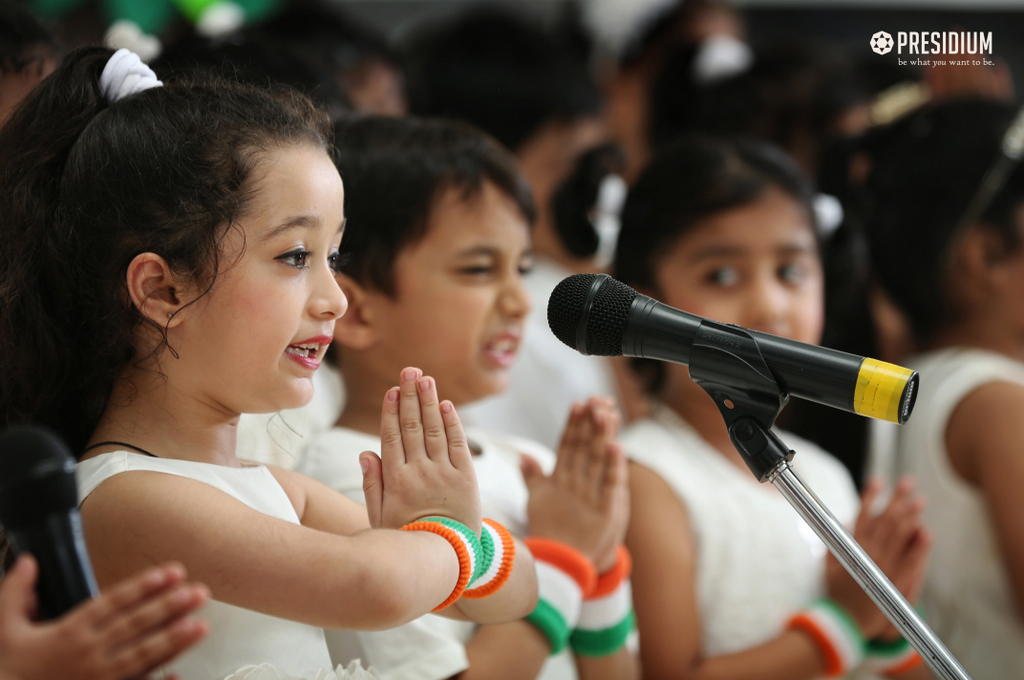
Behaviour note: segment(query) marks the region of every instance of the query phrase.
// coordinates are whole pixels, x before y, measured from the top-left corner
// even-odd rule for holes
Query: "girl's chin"
[[[258,404],[252,404],[250,409],[241,412],[248,413],[271,413],[299,408],[309,403],[315,395],[311,378],[289,379],[289,385],[285,388],[277,390],[271,395],[267,395],[267,399],[263,400]]]

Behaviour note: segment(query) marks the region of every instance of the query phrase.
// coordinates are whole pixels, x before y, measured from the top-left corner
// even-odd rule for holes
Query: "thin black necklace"
[[[132,444],[116,441],[103,441],[89,446],[82,451],[83,456],[87,452],[93,449],[106,445],[116,445],[129,448],[151,457],[158,458],[160,457]]]

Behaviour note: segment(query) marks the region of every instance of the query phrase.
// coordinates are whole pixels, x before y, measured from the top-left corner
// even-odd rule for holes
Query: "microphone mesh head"
[[[587,323],[586,336],[586,349],[589,354],[604,356],[622,356],[622,342],[630,307],[637,294],[634,289],[614,279],[608,278],[599,289],[593,303]]]
[[[576,347],[577,329],[584,310],[587,295],[599,274],[578,274],[566,278],[556,286],[549,299],[547,312],[549,325],[554,335],[569,347],[589,354],[605,356],[621,356],[622,337],[631,304],[637,294],[635,290],[606,276],[593,301],[587,322],[584,348]]]
[[[557,338],[572,349],[579,350],[576,344],[577,327],[582,313],[588,291],[596,278],[597,274],[578,274],[566,278],[559,283],[550,295],[547,310],[547,316],[550,329]]]

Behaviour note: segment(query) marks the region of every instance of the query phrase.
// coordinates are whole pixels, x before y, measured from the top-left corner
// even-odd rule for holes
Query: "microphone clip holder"
[[[788,402],[789,396],[777,383],[761,353],[755,338],[741,327],[704,320],[694,338],[691,350],[689,369],[691,378],[710,395],[724,418],[732,443],[759,482],[769,481],[769,476],[780,464],[791,460],[794,454],[771,429],[781,411]]]
[[[753,336],[741,327],[703,320],[694,337],[689,358],[690,377],[711,396],[724,419],[732,442],[755,477],[761,482],[771,482],[794,508],[903,636],[914,648],[937,677],[943,680],[971,680],[965,669],[924,622],[916,611],[828,509],[792,468],[791,462],[795,454],[771,429],[790,397],[772,374]]]

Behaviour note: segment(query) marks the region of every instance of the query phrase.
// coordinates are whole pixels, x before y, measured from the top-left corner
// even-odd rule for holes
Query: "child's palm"
[[[875,480],[869,483],[863,494],[861,510],[854,533],[855,539],[900,592],[912,603],[917,597],[923,582],[924,569],[931,544],[931,537],[921,524],[922,500],[914,495],[912,482],[902,479],[887,506],[878,516],[874,514],[871,507],[880,490],[880,485]],[[846,608],[860,624],[867,638],[880,636],[887,637],[895,631],[874,604],[834,557],[830,555],[827,570],[830,595]]]
[[[441,516],[460,521],[478,534],[482,525],[479,493],[469,446],[456,412],[450,403],[439,404],[435,382],[417,369],[404,369],[399,388],[392,388],[385,397],[381,425],[382,456],[378,462],[372,454],[364,453],[363,458],[368,468],[364,473],[364,488],[371,527],[397,528],[427,516]]]
[[[571,413],[558,452],[558,460],[551,476],[544,476],[536,462],[528,458],[524,459],[523,472],[530,494],[527,511],[531,534],[553,539],[574,547],[591,559],[601,572],[609,568],[615,563],[617,547],[622,543],[628,523],[629,507],[625,460],[620,447],[614,440],[617,435],[619,418],[612,404],[605,400],[593,399],[585,406],[576,406]]]

